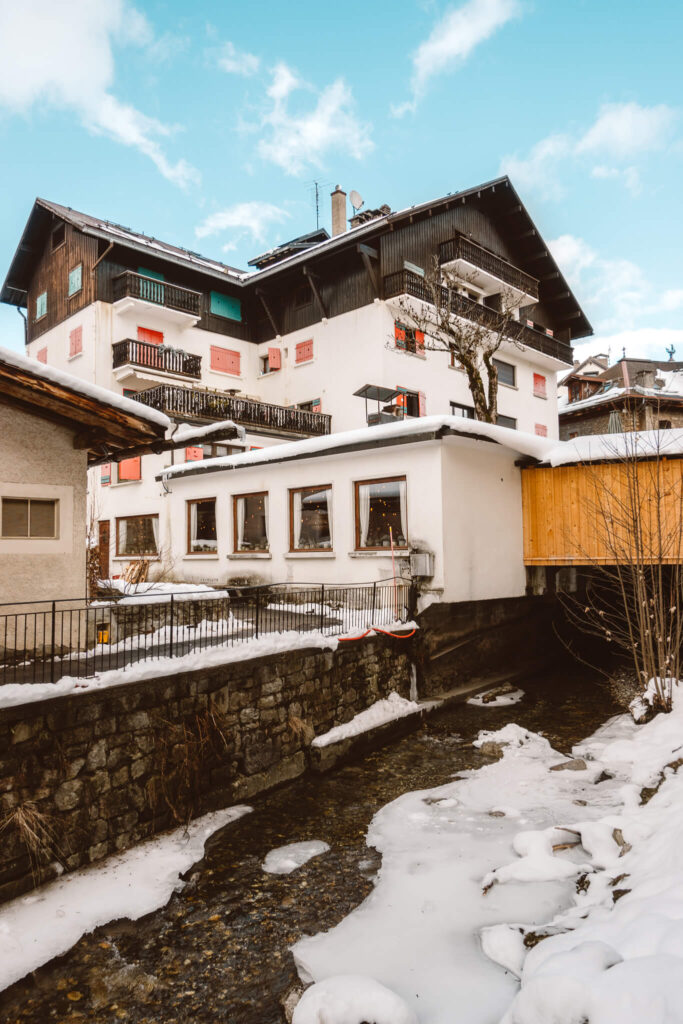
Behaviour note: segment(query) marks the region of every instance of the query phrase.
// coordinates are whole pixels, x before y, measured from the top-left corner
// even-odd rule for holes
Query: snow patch
[[[311,746],[318,747],[325,747],[349,738],[357,736],[377,727],[421,711],[423,706],[413,701],[405,699],[393,691],[387,697],[376,702],[365,710],[357,714],[348,722],[333,728],[327,732],[314,738]]]
[[[329,978],[314,985],[305,992],[294,1010],[292,1024],[367,1024],[418,1024],[418,1019],[402,998],[372,978],[360,975],[342,975]]]
[[[269,851],[264,860],[262,868],[266,873],[277,874],[288,874],[300,867],[311,859],[329,851],[330,847],[326,842],[315,840],[289,844]]]
[[[515,689],[508,692],[498,694],[492,699],[486,700],[487,693],[482,693],[468,699],[467,704],[489,708],[513,705],[521,701],[524,696],[524,690],[520,689]]]

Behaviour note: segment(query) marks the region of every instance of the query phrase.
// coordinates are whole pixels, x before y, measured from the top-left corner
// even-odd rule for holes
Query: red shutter
[[[251,445],[249,449],[251,451],[258,450],[262,450],[263,446],[257,446]]]
[[[241,357],[239,352],[233,350],[229,350],[218,346],[210,346],[210,366],[212,370],[239,376],[240,372]]]
[[[42,363],[47,364],[47,347],[44,347],[38,351],[36,355],[36,360]]]
[[[405,329],[402,325],[395,321],[395,339],[396,347],[403,349],[405,349]]]
[[[426,397],[425,392],[418,392],[419,412],[419,417],[426,416]]]
[[[534,321],[529,319],[526,319],[526,326],[533,329],[534,327]]]
[[[546,335],[552,337],[554,337],[554,331],[549,328],[546,328],[545,331]]]
[[[416,331],[415,333],[416,349],[418,354],[424,354],[424,332],[420,331]]]
[[[546,437],[548,436],[548,430],[546,425],[535,423],[535,434],[539,436]]]
[[[193,447],[187,447],[185,450],[185,461],[198,461],[203,459],[204,453],[202,447],[195,446]]]
[[[123,460],[118,464],[118,477],[119,481],[139,481],[141,478],[141,457],[136,457]]]
[[[313,339],[301,342],[296,345],[295,354],[295,361],[297,364],[311,360],[313,357]]]
[[[311,405],[311,411],[318,413],[322,411],[322,405],[320,399],[313,399]]]
[[[164,341],[164,336],[163,332],[158,331],[138,326],[137,329],[137,340],[145,343],[157,345],[162,345]]]
[[[270,371],[281,369],[281,351],[278,347],[268,348],[268,361]]]
[[[100,482],[101,486],[108,486],[111,481],[111,463],[101,465],[101,473]]]
[[[533,375],[533,392],[535,396],[544,398],[547,397],[546,388],[546,376],[535,373]]]
[[[400,392],[394,401],[397,407],[405,408],[407,401],[406,392],[397,385],[396,389]]]
[[[82,326],[79,326],[71,331],[69,335],[69,356],[71,357],[81,353],[82,351]]]

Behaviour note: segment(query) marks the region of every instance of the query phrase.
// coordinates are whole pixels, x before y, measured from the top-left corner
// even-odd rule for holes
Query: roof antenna
[[[672,344],[670,347],[665,349],[666,352],[669,357],[669,361],[673,361],[674,359],[675,351],[676,351],[674,346],[672,342]]]
[[[316,215],[316,232],[320,227],[320,200],[322,189],[329,187],[330,182],[322,182],[314,179],[313,181],[308,183],[308,190],[315,207]]]
[[[623,346],[622,349],[622,358],[625,359],[626,359],[626,355],[625,346]]]

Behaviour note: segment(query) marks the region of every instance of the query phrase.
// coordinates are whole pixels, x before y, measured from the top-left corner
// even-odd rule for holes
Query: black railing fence
[[[124,669],[141,662],[183,656],[222,646],[232,646],[265,636],[293,632],[303,635],[314,632],[337,636],[408,621],[414,610],[415,590],[410,580],[394,578],[374,583],[343,585],[300,585],[280,584],[209,591],[188,590],[131,592],[111,600],[60,600],[0,605],[0,683],[54,683],[64,677],[86,678],[111,669]]]

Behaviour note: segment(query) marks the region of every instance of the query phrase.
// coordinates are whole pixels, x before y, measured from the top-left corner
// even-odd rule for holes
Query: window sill
[[[272,555],[270,552],[258,551],[253,552],[234,552],[227,555],[226,557],[230,560],[261,559],[266,560],[272,559]]]
[[[372,558],[391,558],[392,556],[390,547],[386,549],[382,549],[362,551],[353,551],[348,553],[348,557],[361,559]],[[402,557],[407,558],[409,555],[409,548],[394,548],[394,557]]]
[[[209,367],[209,372],[216,374],[236,380],[243,380],[243,376],[241,373],[237,374],[232,373],[228,371],[223,371]]]
[[[427,357],[426,353],[422,353],[412,352],[408,350],[399,348],[400,347],[395,346],[394,351],[399,354],[418,358],[426,361]]]
[[[150,562],[160,562],[160,555],[112,555],[112,561],[123,562],[128,562],[143,559]]]
[[[219,560],[219,554],[202,553],[189,553],[183,556],[183,560]]]
[[[137,480],[111,482],[110,484],[104,486],[109,486],[113,488],[119,488],[117,487],[139,484],[142,482],[142,478]]]
[[[276,370],[271,370],[266,373],[259,373],[256,378],[259,380],[273,376],[274,376],[281,372],[281,369],[274,369]]]
[[[81,296],[82,292],[82,288],[77,291],[67,295],[67,301],[69,301],[74,298]]]
[[[538,398],[542,400],[547,401],[548,396],[545,394],[546,395],[534,393],[533,397]]]
[[[294,368],[298,368],[311,365],[317,360],[313,358],[300,362],[296,362],[293,364]]]
[[[336,553],[332,551],[321,550],[317,551],[314,550],[310,551],[301,551],[289,552],[284,555],[285,560],[316,559],[332,559],[336,558]]]
[[[74,353],[74,354],[67,357],[67,359],[69,362],[82,356],[84,352],[80,351],[82,352]]]
[[[498,383],[499,387],[503,387],[512,390],[518,391],[519,389],[518,385],[513,385],[507,384],[499,380]]]
[[[460,365],[456,366],[449,363],[448,365],[448,369],[458,372],[462,373],[466,373],[464,367]]]

